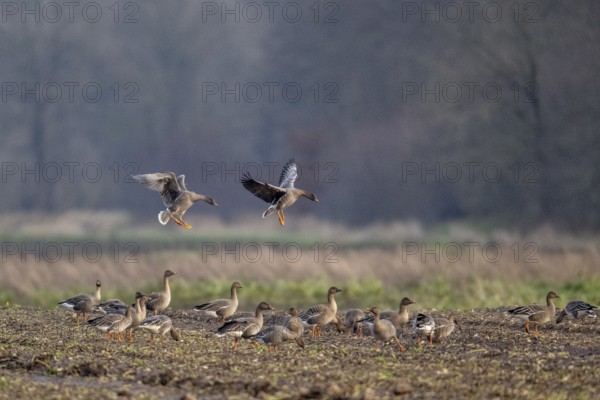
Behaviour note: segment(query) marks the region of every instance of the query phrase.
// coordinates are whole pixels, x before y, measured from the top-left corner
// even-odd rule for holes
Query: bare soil
[[[187,399],[260,398],[269,399],[330,398],[374,399],[379,398],[457,399],[474,398],[583,399],[598,398],[600,370],[599,321],[591,320],[548,325],[541,328],[539,338],[524,333],[521,322],[509,318],[500,310],[477,310],[457,313],[459,328],[442,344],[416,346],[416,339],[410,330],[401,333],[401,341],[408,349],[402,352],[390,344],[380,351],[376,350],[372,338],[361,338],[326,329],[320,338],[305,337],[306,349],[301,349],[294,342],[283,344],[275,354],[243,340],[238,350],[230,349],[231,342],[214,337],[214,327],[192,311],[172,311],[167,313],[182,332],[183,341],[177,342],[168,337],[164,343],[150,342],[147,333],[137,332],[133,343],[107,342],[102,334],[85,326],[77,326],[69,313],[59,310],[48,310],[14,306],[0,309],[0,398],[52,398],[61,399],[126,398]]]

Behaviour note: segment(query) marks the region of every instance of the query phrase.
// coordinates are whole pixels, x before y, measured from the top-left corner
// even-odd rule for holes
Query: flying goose
[[[294,204],[299,198],[303,196],[315,202],[320,202],[315,195],[304,190],[293,187],[298,176],[297,165],[292,158],[288,163],[284,165],[279,182],[277,186],[270,184],[257,181],[248,174],[245,174],[241,181],[242,185],[250,192],[270,205],[264,212],[262,217],[265,218],[275,212],[277,213],[281,226],[285,226],[285,221],[284,210]]]
[[[159,212],[158,219],[162,225],[166,225],[171,218],[175,223],[188,229],[193,227],[182,219],[187,210],[195,203],[199,201],[203,201],[217,207],[217,203],[210,197],[193,192],[188,190],[185,184],[185,175],[176,176],[173,172],[160,172],[158,173],[144,174],[131,176],[134,179],[149,189],[160,192],[164,204],[167,208],[163,211]]]

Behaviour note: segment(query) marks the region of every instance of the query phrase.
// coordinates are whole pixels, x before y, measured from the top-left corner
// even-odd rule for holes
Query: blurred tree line
[[[0,107],[3,211],[20,210],[60,211],[71,208],[125,209],[145,213],[160,207],[160,200],[126,179],[128,174],[164,170],[187,174],[188,188],[214,196],[222,207],[203,211],[231,218],[243,212],[260,212],[264,207],[238,184],[241,172],[260,172],[259,179],[277,178],[282,164],[294,156],[303,168],[297,184],[318,194],[321,204],[299,204],[297,212],[358,224],[381,220],[416,218],[431,223],[460,218],[483,219],[509,225],[528,226],[549,222],[576,229],[600,229],[600,4],[594,0],[571,2],[468,2],[383,0],[379,1],[254,2],[248,1],[74,3],[71,10],[61,3],[43,1],[3,2],[0,29],[2,100]]]

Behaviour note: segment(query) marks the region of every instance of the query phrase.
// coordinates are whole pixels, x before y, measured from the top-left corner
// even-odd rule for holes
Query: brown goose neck
[[[163,278],[163,284],[164,292],[166,293],[170,293],[169,278],[169,277],[165,275]]]

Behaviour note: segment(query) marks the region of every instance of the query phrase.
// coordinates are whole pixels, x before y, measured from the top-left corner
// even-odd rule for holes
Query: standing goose
[[[171,299],[171,295],[169,283],[169,277],[177,274],[170,270],[165,270],[163,278],[163,290],[159,292],[154,292],[149,295],[146,303],[146,307],[147,311],[152,311],[154,316],[165,310],[169,306]]]
[[[286,341],[294,340],[298,345],[299,347],[304,348],[305,344],[302,337],[304,331],[304,327],[301,320],[298,317],[298,312],[296,308],[291,308],[289,311],[290,316],[285,321],[284,325],[278,325],[270,326],[259,333],[256,337],[257,342],[261,344],[266,345],[268,350],[272,348],[275,352],[279,345]]]
[[[83,321],[87,320],[87,314],[91,313],[96,305],[100,303],[101,297],[101,284],[100,280],[96,280],[96,290],[94,295],[85,295],[81,294],[58,303],[59,306],[70,310],[76,313],[76,321],[79,325],[79,317],[81,313],[83,316]]]
[[[385,343],[391,340],[395,340],[398,346],[400,351],[402,351],[406,348],[403,347],[396,336],[396,330],[393,324],[388,320],[382,320],[380,316],[380,310],[376,307],[372,307],[368,310],[374,314],[373,333],[375,339],[376,347],[379,348],[379,342]]]
[[[173,172],[159,172],[161,173],[144,174],[131,177],[149,189],[160,192],[164,204],[167,208],[166,210],[159,212],[158,217],[159,222],[165,226],[171,218],[177,225],[179,225],[191,230],[192,227],[182,219],[187,210],[195,203],[199,201],[203,201],[217,207],[217,203],[210,197],[195,193],[187,189],[185,183],[185,175],[176,176]]]
[[[136,292],[136,297],[135,308],[131,319],[131,323],[127,330],[126,335],[131,343],[133,340],[133,330],[138,327],[141,323],[146,317],[147,312],[146,307],[146,302],[149,297],[139,292]]]
[[[138,327],[138,329],[142,329],[147,330],[151,332],[151,337],[150,339],[152,342],[154,334],[159,334],[162,342],[164,342],[164,337],[166,333],[170,333],[171,337],[176,341],[180,341],[181,337],[178,330],[173,327],[172,320],[168,317],[164,315],[157,315],[153,316],[149,316],[142,321]]]
[[[218,329],[216,335],[217,337],[228,336],[234,336],[234,341],[233,348],[237,350],[239,338],[249,338],[259,333],[263,326],[264,321],[263,314],[266,311],[275,309],[271,305],[266,302],[261,302],[256,309],[254,317],[240,318],[227,321]]]
[[[557,318],[556,323],[559,324],[567,316],[571,319],[582,319],[586,317],[596,318],[597,316],[595,312],[596,306],[595,306],[583,301],[576,300],[569,302],[561,312]]]
[[[417,302],[407,297],[404,297],[400,303],[398,312],[381,312],[381,318],[389,320],[394,326],[398,330],[404,326],[409,323],[408,306]]]
[[[299,316],[305,323],[305,327],[311,328],[311,337],[315,338],[315,331],[320,338],[321,332],[321,328],[325,326],[337,318],[337,305],[335,301],[334,295],[343,290],[336,287],[330,287],[327,294],[328,302],[329,303],[313,306],[301,312]]]
[[[422,337],[424,336],[428,338],[429,344],[433,344],[433,334],[435,327],[435,320],[431,317],[425,314],[419,313],[412,322],[413,329],[417,335],[417,342],[420,347]]]
[[[527,306],[521,306],[507,311],[509,315],[525,321],[525,332],[530,333],[529,324],[534,323],[534,332],[539,335],[538,325],[547,323],[555,317],[556,309],[552,299],[560,298],[555,292],[551,291],[546,295],[546,301],[547,305],[543,306],[538,304],[534,304]]]
[[[270,215],[275,211],[278,215],[281,226],[285,226],[285,221],[284,210],[294,204],[299,198],[303,196],[315,202],[320,202],[315,195],[304,190],[293,187],[298,176],[297,165],[292,158],[288,163],[284,165],[279,182],[277,186],[257,181],[252,178],[249,174],[245,174],[241,181],[242,185],[250,192],[270,205],[264,212],[262,216],[264,218]]]
[[[117,339],[119,342],[123,339],[121,333],[128,328],[131,324],[132,319],[133,307],[129,306],[128,307],[125,315],[117,314],[108,314],[88,321],[88,324],[100,331],[107,334],[107,340],[112,341],[113,333],[117,333]]]
[[[238,282],[234,282],[231,286],[230,293],[230,299],[220,299],[212,301],[211,302],[195,306],[193,310],[199,311],[212,318],[216,318],[216,322],[219,323],[232,316],[236,312],[238,305],[237,289],[245,287]]]
[[[455,317],[456,316],[452,315],[447,318],[434,318],[435,326],[433,334],[433,341],[437,343],[443,342],[455,329]]]
[[[394,326],[397,331],[403,328],[409,321],[408,306],[416,303],[416,302],[405,296],[400,303],[398,312],[392,311],[383,311],[380,315],[381,319],[385,320],[389,320]],[[372,324],[374,320],[374,316],[368,317],[363,320]]]

